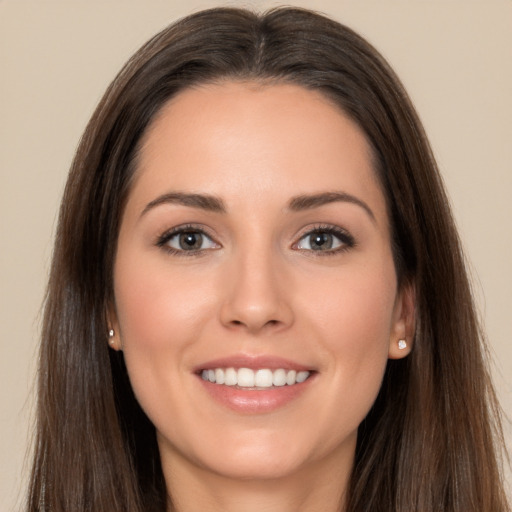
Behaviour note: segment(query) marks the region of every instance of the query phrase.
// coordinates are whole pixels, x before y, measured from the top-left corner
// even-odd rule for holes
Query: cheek
[[[204,327],[204,319],[212,317],[211,306],[211,291],[204,289],[209,280],[185,279],[180,271],[172,270],[164,256],[159,255],[150,261],[141,261],[137,256],[126,251],[122,257],[117,259],[114,276],[114,287],[118,325],[124,358],[134,391],[142,406],[152,418],[158,410],[158,395],[155,390],[177,389],[182,385],[177,377],[183,368],[184,360],[183,355],[191,344],[199,338]],[[204,299],[210,296],[210,302]]]
[[[116,309],[124,348],[129,348],[133,345],[140,345],[149,350],[161,348],[187,342],[187,338],[193,336],[193,332],[198,320],[210,306],[206,298],[212,295],[204,287],[209,282],[205,279],[202,286],[200,279],[188,280],[182,278],[179,273],[167,264],[164,257],[151,262],[139,262],[137,258],[119,260],[116,265],[115,282]],[[183,329],[190,330],[189,336],[181,336]]]
[[[322,328],[333,349],[337,346],[341,346],[357,355],[366,346],[387,344],[391,332],[396,296],[396,279],[393,264],[382,263],[379,265],[355,267],[334,277],[327,279],[323,286],[318,286],[314,297],[304,304],[304,308],[308,308],[308,302],[311,310],[311,316]]]
[[[342,409],[344,421],[350,418],[351,428],[356,428],[369,411],[379,391],[388,359],[389,342],[392,331],[396,293],[396,281],[393,266],[374,266],[371,271],[366,268],[356,269],[330,282],[327,293],[318,295],[309,304],[315,304],[314,310],[310,307],[309,321],[321,335],[319,346],[329,364],[328,372],[333,375],[332,386],[332,394],[337,396],[340,407],[335,409],[337,413],[325,410],[326,415],[338,414]],[[340,415],[336,421],[342,420]]]

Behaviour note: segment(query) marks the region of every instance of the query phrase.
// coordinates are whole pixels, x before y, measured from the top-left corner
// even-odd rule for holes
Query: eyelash
[[[337,226],[321,224],[319,224],[308,230],[300,236],[298,242],[294,243],[292,247],[316,257],[333,256],[347,251],[356,247],[356,243],[354,237],[346,230]],[[299,249],[297,246],[301,241],[314,234],[328,234],[337,238],[342,243],[339,247],[322,251],[318,250],[317,251],[310,249]]]
[[[210,249],[189,250],[189,251],[176,249],[168,245],[169,241],[177,235],[188,233],[199,234],[208,238],[214,243],[218,245],[210,234],[202,227],[190,224],[175,227],[165,232],[159,236],[156,242],[156,245],[164,250],[169,254],[175,256],[182,256],[186,257],[195,256],[199,256]]]
[[[348,232],[340,227],[329,225],[317,225],[309,229],[300,236],[299,240],[291,246],[298,251],[309,253],[315,257],[320,256],[332,256],[349,250],[355,247],[356,243],[353,236]],[[165,232],[159,236],[156,242],[156,246],[160,247],[168,253],[174,256],[180,256],[188,257],[199,256],[212,249],[184,250],[176,249],[168,245],[169,241],[176,236],[181,234],[188,233],[199,234],[206,237],[216,244],[220,246],[208,232],[202,227],[190,224],[175,227]],[[297,248],[301,241],[314,234],[328,234],[337,238],[342,243],[339,247],[322,251],[321,250],[303,249]]]

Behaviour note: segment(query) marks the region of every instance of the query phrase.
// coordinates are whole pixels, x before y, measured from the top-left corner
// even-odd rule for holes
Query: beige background
[[[0,0],[0,209],[2,249],[0,253],[0,511],[13,511],[23,495],[25,450],[28,443],[33,400],[36,348],[40,319],[39,314],[50,256],[56,212],[70,160],[83,128],[105,88],[122,64],[147,38],[175,18],[219,2],[192,0],[150,1],[48,1]],[[449,191],[474,278],[475,290],[493,349],[495,379],[504,409],[512,417],[512,200],[512,0],[382,1],[298,0],[289,3],[319,9],[360,31],[383,52],[403,79],[426,126]],[[230,2],[236,5],[267,7],[278,2]],[[512,445],[512,429],[506,424],[508,444]]]

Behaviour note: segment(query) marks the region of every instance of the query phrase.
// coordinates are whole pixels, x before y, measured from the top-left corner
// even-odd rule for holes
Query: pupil
[[[311,236],[311,249],[331,249],[333,241],[332,239],[332,235],[328,233],[316,233]]]
[[[180,235],[180,247],[185,250],[191,250],[200,249],[202,242],[202,235],[198,233],[184,233]]]

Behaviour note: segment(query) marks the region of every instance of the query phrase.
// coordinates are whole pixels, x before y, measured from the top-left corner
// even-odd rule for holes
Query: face
[[[407,293],[399,292],[390,244],[390,230],[384,197],[372,167],[369,145],[356,125],[320,94],[292,85],[263,86],[249,83],[228,83],[185,90],[164,107],[145,135],[134,184],[122,219],[114,270],[115,303],[110,314],[137,399],[156,427],[164,470],[187,466],[232,477],[273,478],[326,465],[351,465],[358,427],[377,396],[388,357],[404,357],[409,349],[399,350],[396,342],[408,334]]]

